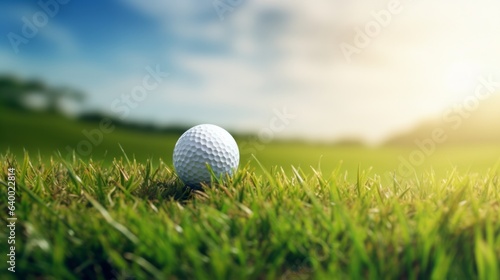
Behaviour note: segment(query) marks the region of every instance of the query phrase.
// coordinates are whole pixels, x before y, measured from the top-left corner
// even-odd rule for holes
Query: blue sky
[[[497,35],[500,25],[496,12],[500,4],[494,0],[466,1],[417,1],[377,0],[368,3],[324,0],[304,1],[260,0],[244,1],[220,18],[211,1],[116,0],[112,1],[72,1],[60,6],[58,13],[26,44],[21,44],[16,55],[8,38],[10,32],[21,34],[22,17],[32,18],[41,8],[36,1],[2,1],[0,24],[0,72],[15,74],[23,78],[38,77],[53,85],[66,85],[83,90],[88,94],[86,107],[109,112],[113,101],[130,92],[147,74],[146,67],[158,67],[171,75],[130,113],[129,119],[150,121],[160,124],[184,123],[188,124],[214,123],[236,131],[258,132],[269,127],[276,111],[287,110],[297,117],[275,136],[326,140],[347,137],[359,137],[370,142],[381,141],[396,131],[408,129],[426,118],[435,116],[454,102],[459,102],[474,90],[479,75],[487,75],[498,70],[500,41]],[[341,48],[342,43],[354,44],[357,28],[363,28],[374,20],[374,15],[388,9],[391,1],[397,1],[400,8],[360,52],[347,59]]]

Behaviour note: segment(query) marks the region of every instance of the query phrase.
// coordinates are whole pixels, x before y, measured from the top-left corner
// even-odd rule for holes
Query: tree
[[[55,112],[59,111],[59,107],[62,100],[70,100],[79,103],[83,103],[85,96],[83,92],[67,87],[50,87],[41,81],[35,79],[24,81],[14,76],[5,75],[7,76],[0,76],[0,102],[10,107],[20,109],[28,109],[25,102],[30,95],[38,95],[45,99],[46,106],[46,110]]]

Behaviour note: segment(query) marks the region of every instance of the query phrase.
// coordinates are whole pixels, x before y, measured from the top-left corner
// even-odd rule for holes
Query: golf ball
[[[227,174],[231,175],[237,169],[239,162],[239,152],[237,144],[233,137],[224,129],[215,125],[207,124],[201,124],[193,127],[186,131],[178,140],[175,146],[173,154],[173,161],[175,169],[180,179],[187,185],[193,187],[200,187],[202,183],[209,183],[211,179],[211,175],[207,167],[207,163],[218,178]]]

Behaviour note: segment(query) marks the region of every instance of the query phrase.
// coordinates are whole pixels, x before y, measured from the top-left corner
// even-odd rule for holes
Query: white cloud
[[[334,136],[343,133],[360,134],[374,141],[379,141],[393,130],[410,125],[431,114],[435,114],[447,106],[454,97],[443,85],[443,72],[455,63],[472,58],[482,63],[481,68],[493,65],[492,61],[498,59],[498,54],[485,42],[492,37],[492,30],[484,30],[482,23],[485,18],[496,18],[492,13],[483,13],[484,7],[475,2],[473,6],[464,1],[452,17],[448,16],[452,2],[436,4],[428,2],[415,5],[408,3],[406,9],[383,31],[353,64],[338,62],[339,56],[331,49],[335,36],[335,28],[322,27],[325,33],[318,32],[302,33],[298,32],[283,39],[282,46],[288,46],[289,56],[279,63],[281,74],[287,76],[292,83],[301,83],[306,90],[301,94],[308,94],[317,101],[309,103],[309,115],[304,116],[303,126],[309,125],[317,128],[313,134]],[[299,30],[308,29],[303,26],[315,21],[313,17],[308,17],[303,13],[304,20],[295,23],[300,25]],[[364,20],[353,24],[350,28],[363,25],[371,18],[367,16]],[[342,110],[335,110],[335,104],[342,104]],[[333,128],[329,131],[323,130],[327,123]],[[459,12],[468,11],[466,18]],[[311,54],[319,55],[319,59],[315,59]],[[362,9],[369,15],[370,10]],[[493,43],[498,47],[498,39]],[[411,43],[405,44],[407,38]]]
[[[496,14],[500,5],[497,1],[485,0],[472,2],[463,0],[423,1],[401,1],[404,8],[370,45],[349,64],[339,51],[338,43],[352,40],[355,27],[362,27],[372,19],[371,11],[379,11],[387,6],[388,1],[296,1],[274,0],[248,1],[220,22],[210,1],[145,1],[123,0],[128,4],[156,20],[164,27],[165,36],[172,37],[172,45],[165,51],[166,57],[160,64],[172,65],[174,72],[169,80],[138,114],[155,116],[166,121],[178,120],[204,122],[208,120],[224,122],[233,127],[245,126],[255,128],[267,126],[272,109],[286,106],[300,115],[283,134],[313,137],[341,137],[345,135],[360,135],[372,141],[379,141],[395,130],[411,125],[430,115],[440,111],[457,98],[455,90],[450,90],[447,78],[451,68],[466,61],[475,61],[479,70],[493,69],[499,65],[500,40],[496,34],[500,24]],[[115,87],[111,85],[106,91],[120,93],[127,87],[123,84]],[[127,80],[132,81],[140,73],[135,73]]]
[[[43,39],[49,41],[50,44],[58,49],[60,54],[65,55],[76,55],[79,51],[79,45],[76,39],[70,31],[62,25],[58,24],[51,19],[48,24],[42,28],[40,28],[39,36]]]

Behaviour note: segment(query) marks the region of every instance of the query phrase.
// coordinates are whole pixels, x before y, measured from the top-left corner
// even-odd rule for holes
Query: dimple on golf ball
[[[233,137],[225,130],[218,126],[210,124],[202,124],[193,127],[186,131],[178,140],[175,146],[173,154],[173,161],[175,169],[180,179],[187,185],[193,187],[200,187],[202,183],[210,183],[211,175],[207,167],[207,163],[218,178],[227,174],[232,175],[237,168],[239,163],[239,152],[237,144]]]

